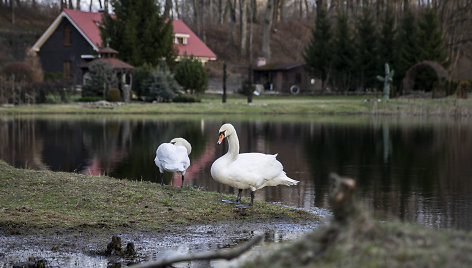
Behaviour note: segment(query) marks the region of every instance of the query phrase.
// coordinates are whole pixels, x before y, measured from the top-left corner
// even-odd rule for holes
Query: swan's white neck
[[[227,137],[228,143],[228,151],[226,154],[227,156],[232,158],[235,159],[238,157],[239,153],[239,140],[237,135],[235,131],[232,134]]]

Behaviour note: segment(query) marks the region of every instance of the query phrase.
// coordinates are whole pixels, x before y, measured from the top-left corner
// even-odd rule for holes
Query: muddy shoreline
[[[259,234],[264,234],[264,246],[280,242],[296,239],[318,227],[323,222],[310,220],[296,222],[286,219],[278,219],[274,220],[254,221],[230,221],[212,224],[206,224],[187,226],[169,226],[165,231],[145,230],[137,230],[126,227],[120,228],[108,228],[84,227],[63,229],[53,228],[37,230],[14,229],[0,231],[0,243],[3,249],[0,253],[0,267],[10,267],[15,264],[34,259],[44,259],[50,267],[106,267],[112,265],[117,265],[122,267],[139,262],[156,260],[167,255],[177,253],[186,253],[232,247]],[[124,247],[129,242],[134,243],[137,254],[131,257],[105,256],[105,250],[113,235],[120,236]],[[198,265],[209,267],[226,267],[231,263],[235,263],[234,259],[232,262],[224,261],[202,262]],[[251,255],[250,251],[247,255]]]

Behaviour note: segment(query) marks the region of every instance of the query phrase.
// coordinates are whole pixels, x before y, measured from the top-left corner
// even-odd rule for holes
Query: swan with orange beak
[[[219,158],[212,164],[211,171],[212,178],[216,181],[238,189],[238,194],[235,201],[223,200],[223,202],[232,203],[236,203],[238,208],[248,208],[253,206],[254,198],[254,192],[266,186],[286,185],[287,186],[295,185],[299,182],[288,177],[283,169],[282,165],[276,158],[277,154],[273,155],[258,153],[239,153],[239,140],[235,129],[233,125],[228,123],[221,126],[218,136],[218,144],[221,144],[225,137],[228,141],[228,152]],[[241,200],[241,194],[243,189],[250,189],[251,193],[251,200],[249,205],[240,204]]]

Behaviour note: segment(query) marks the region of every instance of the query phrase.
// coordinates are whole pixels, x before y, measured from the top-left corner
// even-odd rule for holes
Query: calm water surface
[[[216,145],[218,131],[223,122],[231,122],[238,132],[241,152],[260,152],[272,154],[278,153],[278,159],[283,165],[288,176],[301,182],[295,187],[268,187],[256,192],[256,199],[270,201],[308,209],[329,208],[327,200],[329,185],[329,172],[354,178],[358,184],[357,198],[383,218],[397,217],[432,227],[450,227],[472,230],[472,119],[435,118],[343,117],[283,117],[275,116],[252,119],[229,116],[225,117],[189,116],[183,117],[155,116],[127,117],[100,116],[80,117],[0,117],[0,158],[17,167],[72,172],[148,181],[159,182],[158,170],[153,161],[157,146],[175,137],[184,137],[192,144],[191,165],[187,172],[185,184],[220,192],[235,192],[231,188],[213,181],[210,175],[210,169],[212,162],[227,151],[226,145]],[[180,185],[180,175],[166,174],[166,184]],[[249,192],[244,192],[245,197],[249,197]]]

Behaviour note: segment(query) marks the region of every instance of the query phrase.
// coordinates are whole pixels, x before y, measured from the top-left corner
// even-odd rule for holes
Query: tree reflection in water
[[[224,118],[212,118],[191,115],[182,117],[152,116],[126,117],[122,116],[60,117],[1,117],[0,122],[0,158],[18,167],[71,172],[159,182],[158,170],[153,162],[155,151],[158,145],[175,137],[184,137],[192,144],[191,163],[186,176],[186,184],[200,187],[211,191],[230,192],[235,190],[211,180],[209,169],[213,161],[227,150],[222,146],[217,147],[216,143],[219,126],[230,121],[240,133],[241,152],[278,153],[278,159],[283,165],[289,177],[301,181],[297,187],[270,187],[256,193],[256,199],[278,202],[288,205],[310,209],[317,207],[327,207],[328,179],[330,172],[355,178],[359,189],[357,198],[384,217],[394,216],[436,227],[455,227],[468,230],[472,229],[472,141],[472,126],[470,120],[454,120],[442,119],[428,120],[417,118],[326,117],[322,118],[272,116],[261,119],[235,118],[231,116]],[[180,179],[173,181],[173,174],[166,174],[166,183],[177,185]]]

